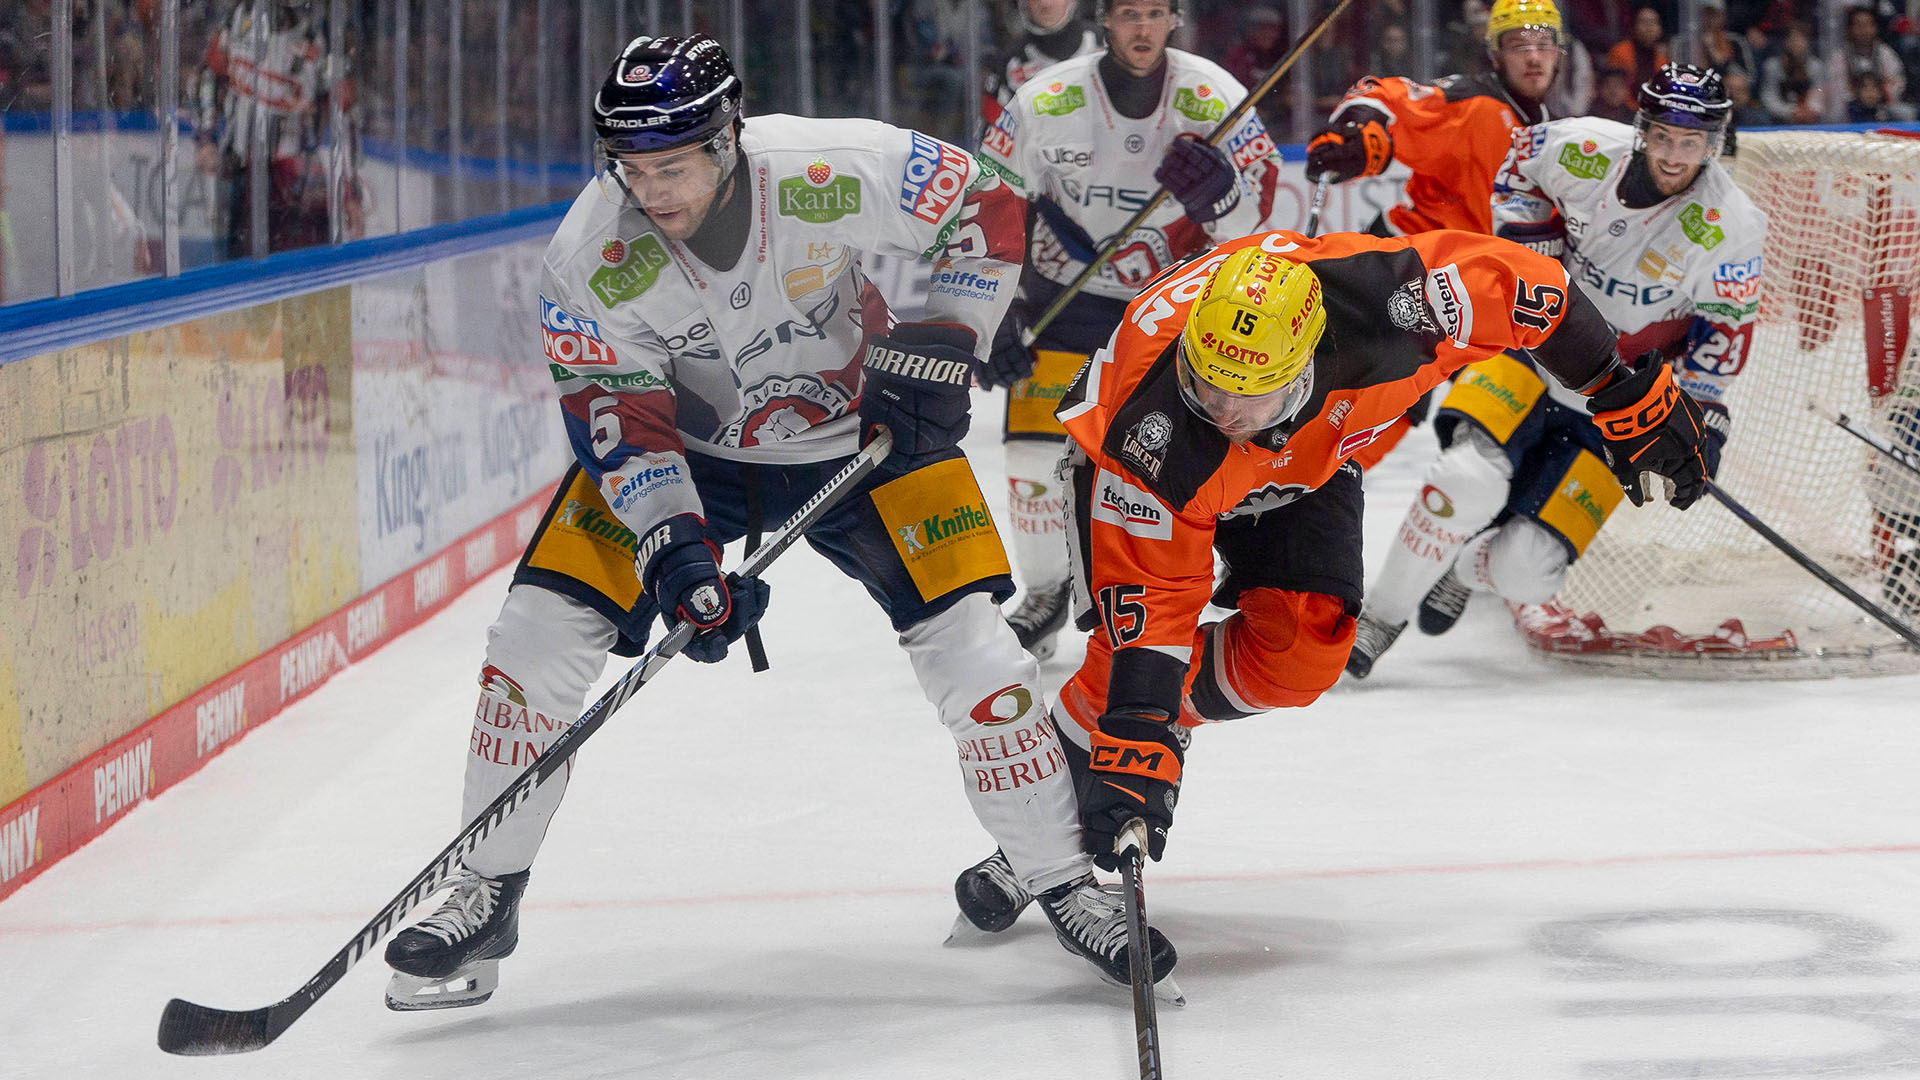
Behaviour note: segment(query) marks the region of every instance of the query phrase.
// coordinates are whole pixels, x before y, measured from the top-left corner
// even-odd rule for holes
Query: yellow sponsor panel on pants
[[[1457,376],[1453,387],[1440,407],[1463,413],[1484,428],[1497,441],[1504,445],[1546,390],[1544,380],[1527,364],[1502,353],[1467,366]]]
[[[1035,350],[1036,364],[1031,377],[1014,383],[1009,389],[1009,403],[1007,417],[1007,434],[1016,436],[1042,434],[1065,438],[1067,433],[1054,414],[1072,381],[1088,358],[1087,354],[1041,349]]]
[[[872,490],[871,498],[923,601],[930,601],[957,588],[988,577],[1011,574],[1010,565],[982,493],[966,459],[956,458],[923,468]]]
[[[637,537],[613,514],[584,471],[576,468],[571,470],[565,490],[553,515],[533,544],[527,565],[561,574],[592,587],[624,610],[631,610],[642,592],[634,564]]]
[[[1614,475],[1596,455],[1583,449],[1567,468],[1553,494],[1538,514],[1538,519],[1567,539],[1573,546],[1577,555],[1582,554],[1609,515],[1625,495]]]

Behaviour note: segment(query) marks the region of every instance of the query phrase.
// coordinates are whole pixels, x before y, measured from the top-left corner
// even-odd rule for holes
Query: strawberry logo
[[[1060,93],[1064,87],[1064,82],[1057,80],[1048,85],[1047,90],[1049,93],[1056,94]]]
[[[1716,222],[1720,220],[1721,214],[1717,209],[1709,208],[1705,214],[1705,219],[1710,223]]]
[[[807,166],[805,174],[807,182],[812,186],[819,187],[826,185],[832,177],[832,169],[823,159],[817,158]]]
[[[601,252],[601,258],[608,264],[617,265],[625,261],[627,252],[624,242],[619,239],[609,239],[604,242]]]
[[[1202,84],[1197,87],[1195,93],[1198,98],[1204,99],[1210,96],[1212,91],[1209,85]]]
[[[1597,144],[1592,140],[1585,140],[1581,145],[1581,153],[1591,155],[1597,150]]]

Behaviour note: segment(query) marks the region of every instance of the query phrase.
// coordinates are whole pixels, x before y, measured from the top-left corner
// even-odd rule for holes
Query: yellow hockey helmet
[[[1307,266],[1251,246],[1234,251],[1209,278],[1182,331],[1177,368],[1182,394],[1191,408],[1230,435],[1264,430],[1293,416],[1310,396],[1312,387],[1311,358],[1327,323],[1319,279]]]
[[[1566,44],[1564,22],[1559,10],[1552,0],[1495,0],[1490,10],[1486,31],[1486,47],[1490,52],[1498,50],[1502,35],[1511,31],[1525,29],[1544,29],[1553,32],[1555,44],[1564,48]]]

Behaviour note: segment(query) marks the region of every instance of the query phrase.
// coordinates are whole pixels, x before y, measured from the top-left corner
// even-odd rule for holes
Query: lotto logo
[[[964,191],[969,167],[968,157],[957,148],[912,131],[912,147],[903,175],[899,201],[901,209],[926,222],[937,223],[944,219],[953,203]]]
[[[595,321],[565,310],[543,296],[541,296],[543,349],[550,362],[566,366],[609,366],[618,362],[611,349],[600,337]]]

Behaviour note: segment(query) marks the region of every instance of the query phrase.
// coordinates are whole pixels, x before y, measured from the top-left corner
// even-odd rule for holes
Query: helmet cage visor
[[[1649,150],[1649,140],[1659,144],[1657,156],[1696,165],[1704,165],[1718,156],[1724,143],[1725,124],[1701,125],[1699,117],[1691,113],[1655,115],[1644,109],[1634,115],[1634,153],[1646,154]]]
[[[1294,417],[1312,395],[1314,366],[1310,356],[1299,374],[1282,386],[1259,394],[1241,394],[1214,385],[1198,376],[1188,356],[1186,342],[1183,334],[1177,341],[1175,369],[1180,395],[1189,409],[1228,436],[1249,436],[1273,427]]]
[[[617,141],[603,138],[596,141],[597,185],[603,197],[616,206],[645,211],[641,195],[659,181],[644,179],[655,170],[678,162],[684,165],[695,163],[681,160],[697,153],[714,166],[711,191],[722,188],[739,158],[732,130],[728,126],[703,141],[682,147],[678,152],[639,152],[620,149]],[[630,159],[644,154],[647,173],[640,171],[641,163]],[[690,176],[684,182],[690,184],[704,184],[701,176]]]

